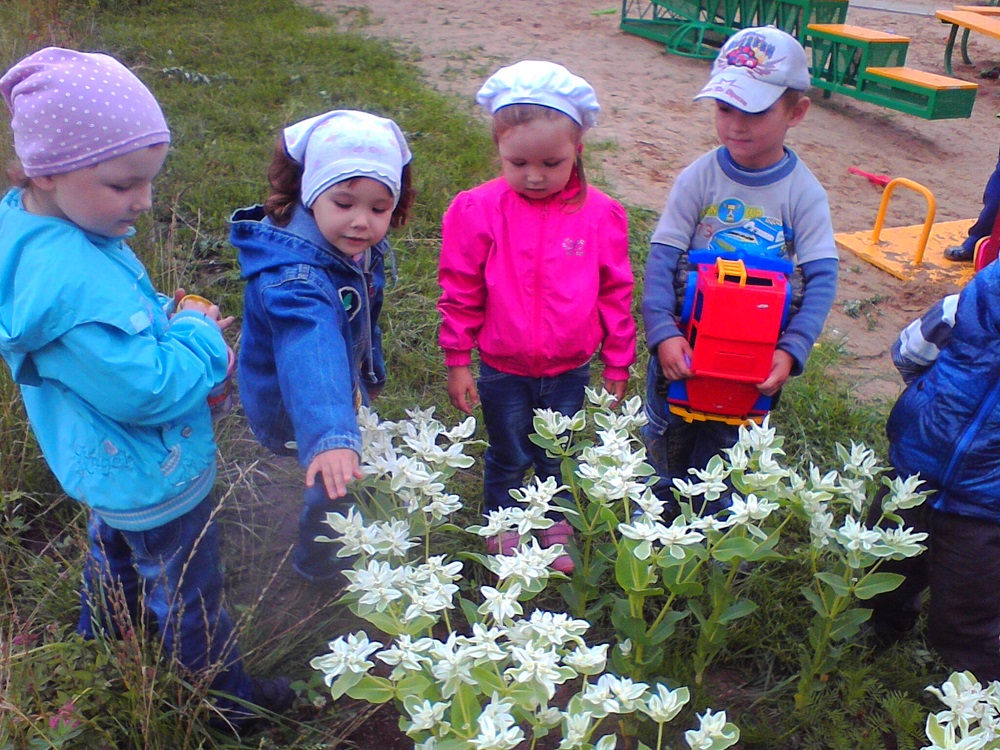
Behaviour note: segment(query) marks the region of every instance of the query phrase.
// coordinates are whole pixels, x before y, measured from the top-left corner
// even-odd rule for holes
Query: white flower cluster
[[[923,750],[992,750],[1000,745],[1000,682],[993,681],[985,689],[971,672],[956,672],[939,688],[930,685],[927,690],[937,696],[948,708],[928,716],[925,732],[932,745],[924,746]]]

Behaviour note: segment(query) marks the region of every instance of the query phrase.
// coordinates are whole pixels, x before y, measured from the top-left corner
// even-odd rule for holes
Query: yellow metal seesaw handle
[[[909,188],[923,195],[927,202],[927,211],[921,235],[918,242],[914,264],[919,265],[922,261],[927,242],[932,228],[936,210],[936,201],[930,190],[921,184],[906,178],[893,178],[885,187],[873,231],[872,240],[873,245],[878,243],[890,197],[897,186],[901,185]]]

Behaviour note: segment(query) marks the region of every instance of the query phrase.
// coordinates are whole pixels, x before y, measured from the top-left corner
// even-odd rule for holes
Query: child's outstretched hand
[[[675,381],[691,377],[690,363],[693,352],[689,343],[683,336],[675,336],[660,342],[657,348],[657,355],[663,374],[668,381]]]
[[[306,486],[311,488],[315,485],[316,477],[320,476],[330,499],[336,499],[347,495],[347,486],[351,481],[362,478],[357,454],[352,449],[332,449],[316,455],[307,469],[306,476]]]
[[[471,415],[473,407],[479,403],[478,392],[469,366],[457,366],[448,368],[448,378],[447,387],[450,401],[453,406],[466,414]]]
[[[757,385],[758,390],[763,394],[767,396],[773,396],[784,384],[790,376],[794,361],[791,355],[782,349],[777,349],[774,354],[770,372],[766,380]]]

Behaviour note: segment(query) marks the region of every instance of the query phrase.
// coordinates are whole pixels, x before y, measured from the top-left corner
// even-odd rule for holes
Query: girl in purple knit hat
[[[151,207],[152,182],[166,159],[171,135],[156,99],[135,75],[111,56],[47,47],[19,61],[0,80],[0,91],[10,110],[16,156],[14,187],[0,200],[0,352],[21,392],[30,423],[46,461],[66,493],[89,507],[91,544],[85,565],[79,633],[91,638],[99,630],[115,636],[148,620],[156,625],[166,654],[204,685],[232,697],[218,698],[213,721],[240,728],[254,720],[248,702],[279,713],[295,699],[288,679],[252,680],[244,670],[229,618],[221,602],[223,585],[211,494],[216,472],[216,448],[207,396],[227,378],[228,356],[222,330],[233,321],[204,299],[159,295],[128,244],[137,218]]]

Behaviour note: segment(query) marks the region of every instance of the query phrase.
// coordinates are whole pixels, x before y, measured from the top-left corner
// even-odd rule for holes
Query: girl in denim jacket
[[[283,455],[295,451],[306,472],[304,502],[292,565],[309,582],[327,581],[339,577],[341,566],[328,545],[314,540],[329,533],[325,514],[343,507],[349,483],[360,476],[361,438],[356,416],[357,407],[374,399],[384,384],[385,374],[378,320],[382,304],[387,230],[404,225],[414,198],[410,174],[411,155],[402,132],[393,121],[360,111],[334,110],[287,127],[278,140],[269,173],[271,193],[265,204],[239,210],[232,216],[230,241],[238,249],[243,278],[247,281],[238,374],[242,403],[254,434],[263,446]]]
[[[501,177],[458,195],[444,215],[439,280],[443,291],[438,307],[442,317],[440,340],[449,370],[448,391],[452,405],[467,413],[480,401],[490,445],[486,453],[484,505],[488,513],[513,504],[509,490],[521,487],[530,466],[539,480],[551,477],[561,484],[559,462],[531,443],[533,409],[548,409],[570,415],[581,409],[592,357],[600,349],[605,386],[619,401],[624,394],[630,366],[635,360],[636,332],[631,310],[633,279],[629,258],[627,218],[622,205],[585,183],[581,140],[585,130],[595,124],[599,107],[592,86],[559,64],[526,60],[498,71],[483,85],[476,99],[493,115],[493,133],[501,164]],[[573,534],[569,523],[563,519],[541,530],[541,546],[565,545]],[[519,542],[517,531],[509,530],[487,540],[487,550],[509,554]],[[553,569],[568,573],[574,568],[570,555],[562,554],[553,561]],[[480,358],[478,385],[471,374],[471,351],[478,347]]]

